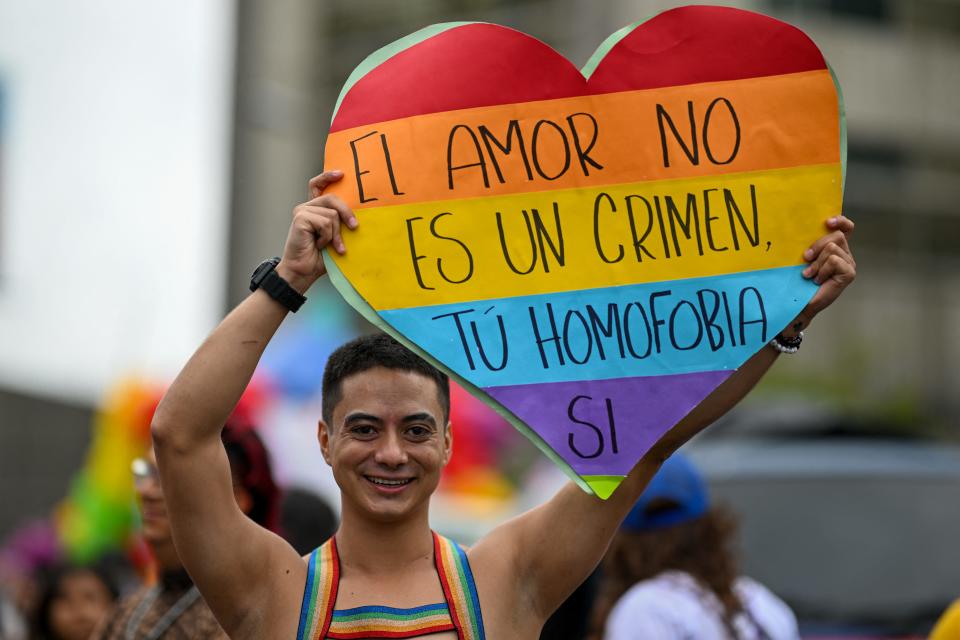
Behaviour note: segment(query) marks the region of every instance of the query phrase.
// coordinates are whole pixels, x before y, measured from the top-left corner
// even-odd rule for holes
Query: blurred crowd
[[[18,531],[5,543],[0,560],[0,639],[9,640],[84,640],[90,638],[226,638],[180,562],[172,536],[152,449],[148,449],[130,465],[140,524],[138,535],[121,549],[110,549],[87,563],[71,559],[52,522],[34,522]],[[254,428],[246,423],[227,424],[221,437],[231,468],[236,506],[255,522],[283,536],[299,553],[306,554],[333,534],[337,525],[336,513],[324,499],[308,490],[294,487],[281,492],[275,483],[267,450]]]
[[[624,520],[601,565],[546,624],[541,640],[738,639],[775,640],[800,638],[797,620],[787,604],[756,580],[738,574],[736,555],[736,517],[725,508],[712,503],[703,477],[688,459],[678,452],[666,462]],[[70,558],[51,523],[34,521],[7,539],[0,556],[0,638],[7,640],[38,640],[227,638],[180,562],[169,524],[153,451],[149,448],[129,465],[139,519],[138,536],[123,549],[111,549],[84,563]],[[291,488],[281,491],[275,482],[267,450],[255,428],[242,422],[225,426],[221,440],[231,468],[236,507],[259,524],[284,537],[301,554],[307,554],[336,532],[337,513],[324,499],[307,489]],[[935,640],[960,638],[960,602],[945,613],[930,637]]]

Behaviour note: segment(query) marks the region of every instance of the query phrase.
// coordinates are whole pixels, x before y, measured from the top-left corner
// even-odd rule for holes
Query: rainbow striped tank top
[[[442,587],[446,602],[407,609],[379,606],[365,606],[335,611],[340,575],[339,558],[334,537],[310,554],[298,629],[297,640],[341,640],[367,638],[411,638],[447,631],[456,631],[459,640],[486,640],[475,582],[465,552],[458,544],[433,532],[435,565]]]

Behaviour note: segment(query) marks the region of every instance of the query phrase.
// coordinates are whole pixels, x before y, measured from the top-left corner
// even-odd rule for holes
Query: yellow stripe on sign
[[[357,212],[362,224],[357,232],[346,232],[347,255],[332,257],[357,290],[376,310],[393,309],[699,277],[801,264],[803,251],[825,232],[824,220],[841,212],[841,169],[839,163],[702,178],[639,183],[377,208]]]

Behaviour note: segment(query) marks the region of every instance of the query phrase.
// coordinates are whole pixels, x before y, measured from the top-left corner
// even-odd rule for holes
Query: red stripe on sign
[[[416,44],[386,60],[354,84],[344,98],[331,124],[330,132],[410,116],[479,107],[571,97],[590,94],[732,80],[800,72],[827,68],[824,58],[812,41],[800,29],[763,15],[731,8],[694,6],[669,10],[642,24],[614,45],[587,82],[570,62],[547,45],[526,34],[498,25],[475,23],[449,29]]]
[[[453,28],[425,40],[393,56],[356,82],[344,98],[330,128],[335,131],[371,123],[430,113],[519,102],[568,97],[582,94],[586,88],[581,74],[569,61],[544,43],[518,31],[492,24],[475,23]]]
[[[613,47],[591,77],[589,84],[593,93],[602,93],[751,78],[826,69],[825,60],[815,44],[800,30],[788,24],[757,13],[723,7],[691,6],[667,11],[640,25]]]

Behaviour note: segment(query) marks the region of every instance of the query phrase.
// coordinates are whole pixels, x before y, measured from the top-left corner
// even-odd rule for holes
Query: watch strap
[[[292,312],[298,311],[307,298],[294,289],[286,280],[276,273],[275,268],[280,262],[279,258],[273,258],[261,263],[251,280],[250,290],[254,291],[259,288],[264,290],[268,295]]]
[[[265,277],[260,286],[265,292],[292,312],[296,312],[306,300],[304,296],[291,287],[287,281],[277,274],[275,270],[271,270]]]

